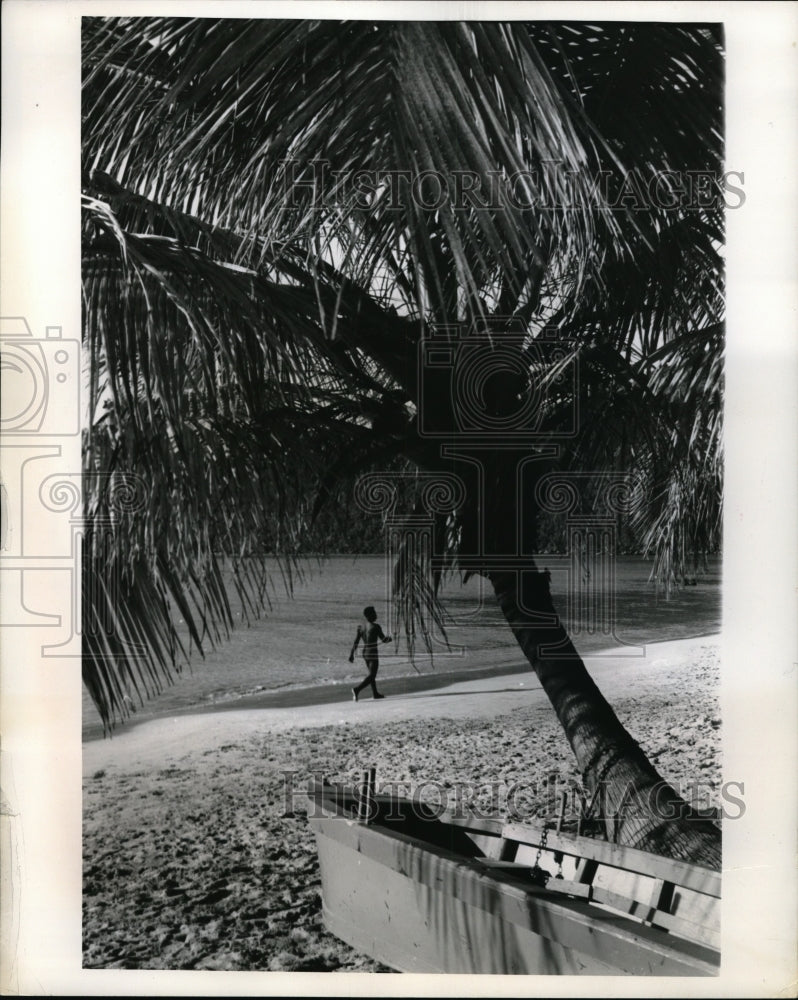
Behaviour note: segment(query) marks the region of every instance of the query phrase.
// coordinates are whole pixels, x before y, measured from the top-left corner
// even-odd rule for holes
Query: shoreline
[[[336,700],[321,700],[321,693],[313,703],[244,706],[235,701],[222,707],[183,711],[147,719],[114,731],[109,738],[86,741],[82,744],[83,776],[109,766],[123,770],[158,767],[169,756],[184,753],[211,753],[236,742],[267,734],[287,734],[324,729],[350,729],[402,722],[408,724],[437,720],[490,720],[526,710],[550,713],[555,724],[560,727],[536,675],[528,665],[509,671],[500,669],[488,671],[480,679],[471,675],[455,680],[440,674],[441,684],[394,693],[380,702],[364,696],[354,705],[349,690]],[[709,648],[719,657],[721,633],[648,644],[645,657],[618,655],[618,649],[594,658],[587,668],[603,694],[612,705],[629,699],[641,683],[644,691],[668,692],[676,676],[681,676]]]
[[[83,726],[82,741],[83,745],[115,738],[153,722],[180,717],[244,711],[308,708],[350,702],[352,685],[348,680],[277,688],[206,703],[163,710],[151,710],[141,717],[134,716],[117,725],[107,735],[99,722]],[[534,673],[527,661],[513,664],[512,660],[524,660],[520,650],[508,650],[507,662],[489,666],[428,673],[416,673],[379,678],[379,687],[388,696],[410,695],[442,690],[456,684]],[[679,643],[720,640],[720,631],[645,643],[645,655],[632,655],[625,647],[613,646],[580,654],[591,673],[596,667],[595,661],[611,659],[645,659],[649,649]]]

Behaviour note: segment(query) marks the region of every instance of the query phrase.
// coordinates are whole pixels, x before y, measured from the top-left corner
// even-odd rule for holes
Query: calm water
[[[327,685],[332,699],[365,674],[359,655],[353,665],[347,660],[364,605],[374,604],[386,634],[390,627],[386,562],[381,556],[338,556],[313,569],[310,577],[296,588],[293,600],[279,590],[274,608],[265,618],[236,630],[229,641],[187,667],[175,683],[137,709],[136,721],[201,707],[229,705],[242,698]],[[648,581],[650,563],[638,558],[621,558],[617,565],[614,589],[595,572],[592,577],[600,595],[615,593],[616,625],[614,632],[568,613],[568,578],[553,556],[548,561],[556,603],[579,651],[590,661],[591,656],[628,642],[630,656],[636,653],[635,645],[712,633],[720,630],[721,596],[719,559],[710,562],[709,573],[699,578],[698,586],[685,587],[666,601]],[[420,673],[442,677],[455,672],[510,668],[525,662],[494,601],[488,584],[476,577],[463,587],[457,579],[449,582],[441,595],[453,621],[447,631],[453,649],[449,652],[441,640],[433,657],[417,655],[414,669],[403,642],[380,647],[380,677],[384,679]],[[91,738],[101,732],[97,712],[84,692],[84,737]]]

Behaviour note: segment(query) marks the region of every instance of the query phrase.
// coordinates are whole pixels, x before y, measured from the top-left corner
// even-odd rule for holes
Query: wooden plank
[[[388,793],[374,793],[373,798],[378,805],[393,805],[409,819],[414,818],[423,823],[429,817],[422,815],[421,811],[425,809],[441,823],[459,827],[467,831],[490,834],[500,838],[505,822],[499,818],[477,817],[470,814],[465,815],[448,810],[438,813],[433,807]],[[322,785],[317,782],[308,793],[308,797],[320,802],[324,802],[346,808],[355,808],[358,799],[357,794],[352,788],[341,784],[327,783]]]
[[[476,856],[482,856],[493,859],[502,860],[516,860],[511,856],[502,858],[502,841],[493,835],[459,829],[444,828],[467,839],[467,841],[473,844],[476,849]]]
[[[593,886],[592,891],[592,900],[605,904],[639,919],[646,920],[653,925],[716,950],[720,950],[720,934],[717,928],[694,922],[682,917],[662,911],[654,911],[646,904],[607,889]]]
[[[653,886],[651,895],[650,906],[655,911],[662,911],[666,913],[671,913],[673,909],[674,892],[675,888],[674,884],[661,879],[656,879]]]
[[[505,823],[503,819],[484,817],[476,817],[470,814],[465,816],[446,810],[440,817],[440,822],[477,832],[494,834],[501,837]]]
[[[673,900],[674,886],[659,879],[655,884],[651,899],[647,902],[622,893],[601,887],[595,887],[590,884],[598,866],[597,862],[588,860],[583,863],[586,870],[577,872],[576,881],[552,878],[546,883],[545,890],[594,900],[606,904],[639,920],[678,934],[688,939],[719,950],[720,936],[717,929],[670,912]],[[497,862],[483,862],[485,866],[511,874],[517,870],[518,874],[530,874],[534,866],[502,864]]]
[[[567,791],[563,790],[561,794],[556,830],[558,834],[561,832],[562,824],[564,820],[565,811],[567,803]]]
[[[512,860],[502,859],[493,859],[485,857],[478,859],[479,863],[485,866],[498,869],[501,868],[509,870],[528,871],[532,871],[533,866],[528,864],[519,863]]]
[[[543,888],[547,891],[576,897],[587,900],[591,899],[591,886],[575,881],[554,877],[549,879]],[[534,870],[534,866],[515,862],[485,858],[479,858],[475,860],[479,865],[494,871],[500,871],[509,875],[530,876]]]
[[[357,878],[352,878],[352,861],[334,853],[335,845],[320,844],[320,864],[323,887],[323,920],[328,929],[361,952],[403,972],[426,973],[561,975],[618,975],[616,963],[572,950],[520,923],[509,923],[502,917],[500,904],[489,909],[461,899],[442,886],[420,885],[396,871],[383,868],[363,854],[357,855]]]
[[[547,882],[545,888],[547,891],[576,897],[589,901],[592,897],[592,886],[576,881],[569,880],[564,878],[560,879],[554,877]]]
[[[653,877],[719,899],[721,895],[721,875],[704,867],[663,857],[632,848],[584,837],[578,837],[546,830],[547,850],[559,851],[570,856]],[[439,816],[439,822],[459,827],[467,831],[494,834],[504,839],[538,847],[545,829],[526,824],[506,823],[497,819],[458,815],[446,810]],[[342,785],[321,785],[318,795],[325,802],[346,807],[356,805],[356,797],[353,791]],[[409,818],[418,817],[418,805],[411,800],[384,793],[374,795],[376,803],[391,804],[405,811]]]
[[[588,885],[592,883],[599,867],[598,862],[588,858],[583,858],[578,861],[576,871],[576,876],[577,880]]]
[[[507,861],[514,861],[517,855],[519,845],[517,841],[507,840],[502,838],[500,844],[499,859]]]
[[[479,817],[450,810],[442,811],[439,815],[434,808],[394,794],[375,792],[373,796],[375,802],[381,805],[393,805],[409,819],[416,819],[423,823],[428,817],[419,814],[425,808],[431,813],[437,816],[439,822],[461,828],[467,831],[501,836],[505,821],[499,818]],[[333,806],[356,807],[358,796],[354,789],[341,783],[317,782],[308,791],[308,797],[320,802],[324,801]]]
[[[492,927],[504,920],[519,925],[561,946],[612,964],[619,971],[639,975],[716,975],[720,959],[714,950],[687,940],[682,940],[579,899],[574,899],[532,886],[522,886],[518,880],[499,871],[489,873],[480,867],[481,859],[466,859],[442,848],[429,846],[406,834],[384,828],[334,820],[315,819],[310,823],[317,835],[321,855],[324,842],[331,840],[347,847],[349,854],[338,855],[335,866],[351,865],[355,877],[345,880],[347,885],[359,885],[359,856],[367,857],[410,880],[489,913]],[[422,912],[418,918],[423,921],[428,916]],[[373,904],[373,891],[369,888],[369,897]]]
[[[317,785],[307,793],[309,800],[329,814],[342,814],[356,812],[360,809],[363,799],[362,793],[358,790],[340,784],[326,783],[322,785]],[[413,805],[411,801],[386,793],[377,793],[373,791],[375,785],[371,784],[370,800],[380,806],[389,806],[408,807],[407,811],[412,810]]]
[[[658,878],[715,898],[721,898],[721,874],[700,866],[655,855],[636,849],[607,842],[569,836],[547,830],[546,850],[556,850],[573,857],[586,858],[608,866]],[[509,823],[503,827],[502,834],[506,839],[514,839],[531,846],[539,846],[544,833],[543,829],[524,824]]]
[[[357,800],[357,817],[359,822],[370,823],[376,819],[377,807],[375,796],[376,768],[372,766],[364,771],[361,786],[356,790]]]

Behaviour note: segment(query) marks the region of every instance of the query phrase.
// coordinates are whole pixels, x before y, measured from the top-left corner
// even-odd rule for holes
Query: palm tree
[[[84,309],[93,419],[85,440],[87,514],[84,679],[107,725],[123,715],[128,690],[150,691],[179,668],[182,640],[173,623],[173,607],[184,617],[191,645],[218,641],[232,624],[219,559],[228,555],[244,603],[256,612],[263,599],[267,567],[259,557],[266,537],[289,578],[299,568],[302,534],[337,482],[389,464],[460,477],[462,502],[436,512],[434,559],[406,545],[396,562],[396,600],[410,645],[442,621],[436,588],[444,572],[483,573],[560,719],[590,793],[600,790],[607,835],[620,842],[718,867],[719,829],[696,815],[660,777],[601,695],[557,617],[546,578],[531,558],[544,489],[570,470],[635,470],[633,518],[666,582],[694,551],[717,545],[721,499],[722,205],[714,180],[722,165],[722,38],[714,25],[346,22],[90,18],[84,20]],[[451,373],[473,351],[483,352],[474,377],[485,428],[512,428],[516,413],[534,414],[520,449],[474,448]],[[432,343],[446,348],[437,368],[419,361]],[[135,495],[125,510],[115,501],[121,484]],[[529,481],[517,489],[520,459]]]

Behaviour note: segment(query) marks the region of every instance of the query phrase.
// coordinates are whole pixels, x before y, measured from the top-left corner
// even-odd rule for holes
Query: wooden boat
[[[316,781],[308,790],[308,818],[316,837],[321,872],[324,922],[329,930],[356,949],[402,972],[707,976],[719,973],[719,873],[584,836],[568,835],[551,829],[432,810],[413,800],[374,793],[372,771],[361,790]]]

